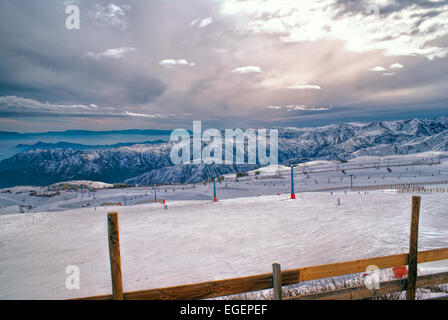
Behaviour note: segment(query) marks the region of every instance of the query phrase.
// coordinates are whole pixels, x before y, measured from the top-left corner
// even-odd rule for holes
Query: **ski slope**
[[[106,217],[107,211],[118,211],[119,215],[124,291],[139,290],[207,281],[271,272],[272,262],[280,263],[283,270],[294,268],[407,252],[408,244],[412,194],[392,191],[350,192],[351,174],[355,185],[368,185],[447,180],[448,161],[444,157],[439,165],[428,161],[427,157],[421,155],[387,159],[370,157],[340,165],[325,161],[303,164],[295,169],[296,200],[289,200],[290,182],[290,167],[269,167],[250,172],[249,176],[237,179],[230,174],[217,187],[219,202],[211,203],[213,188],[211,183],[183,185],[157,186],[157,199],[167,199],[167,210],[162,204],[147,203],[155,197],[153,187],[118,189],[100,189],[95,192],[65,192],[53,197],[38,197],[29,195],[32,190],[39,194],[52,193],[50,188],[19,187],[0,190],[0,299],[63,299],[111,293]],[[419,240],[419,250],[427,250],[448,247],[448,193],[423,193]],[[66,268],[71,265],[80,267],[80,290],[68,290],[65,285]],[[424,273],[448,270],[448,260],[419,266],[420,270]],[[122,202],[122,206],[100,207],[103,202]],[[23,214],[18,213],[19,204],[33,206]]]
[[[371,186],[389,184],[401,184],[421,182],[448,181],[448,153],[438,152],[432,152],[413,155],[382,157],[365,157],[351,160],[344,164],[339,164],[333,161],[315,161],[301,164],[295,168],[295,192],[303,192],[341,190],[354,186]],[[111,186],[98,182],[74,181],[69,183],[99,189],[94,192],[87,192],[61,190],[59,195],[48,197],[41,197],[31,196],[30,193],[34,192],[53,195],[56,191],[50,188],[30,187],[19,187],[0,189],[0,214],[7,214],[20,213],[20,206],[26,206],[25,213],[32,213],[60,211],[85,207],[98,207],[107,202],[121,203],[125,206],[138,204],[158,198],[171,201],[186,200],[206,200],[213,199],[213,186],[211,182],[180,185],[167,185],[157,186],[156,196],[153,187],[147,186],[123,189],[106,189]],[[289,193],[291,188],[290,168],[276,165],[262,168],[249,172],[249,176],[236,179],[235,174],[225,175],[223,181],[217,183],[218,199],[230,199],[266,195],[272,195]],[[392,172],[388,172],[386,168],[390,168]],[[260,174],[256,175],[257,170]]]
[[[411,195],[386,192],[373,192],[367,194],[341,193],[303,193],[297,195],[297,200],[289,200],[287,196],[268,196],[223,200],[217,203],[206,201],[186,201],[170,202],[166,210],[159,204],[109,208],[87,208],[32,215],[5,215],[0,218],[0,282],[2,286],[0,299],[62,299],[110,293],[111,289],[107,239],[106,212],[112,210],[119,211],[120,232],[124,286],[126,291],[154,288],[270,272],[272,262],[281,263],[283,269],[295,268],[399,253],[408,247]],[[448,197],[444,194],[423,194],[420,227],[420,250],[448,247]],[[65,268],[70,265],[80,266],[81,290],[67,290],[65,286]],[[435,272],[448,267],[448,263],[438,263],[419,268],[424,272]],[[341,206],[337,206],[337,198],[341,198]]]

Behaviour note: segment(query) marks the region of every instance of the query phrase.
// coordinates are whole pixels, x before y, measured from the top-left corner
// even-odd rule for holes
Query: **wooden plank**
[[[121,269],[120,244],[119,239],[118,212],[109,212],[107,216],[108,218],[108,235],[109,251],[111,272],[112,284],[112,296],[114,300],[123,300],[122,274]]]
[[[209,282],[191,285],[142,291],[125,294],[125,299],[147,299],[151,300],[166,299],[202,299],[242,293],[267,289],[272,288],[272,273],[263,275],[241,278]],[[332,277],[340,275],[363,272],[370,265],[375,265],[380,268],[388,268],[406,265],[408,258],[407,254],[389,256],[360,260],[299,269],[289,270],[282,272],[282,284],[286,285],[299,283],[299,282]],[[419,253],[419,262],[428,262],[437,260],[448,259],[448,249],[433,250]],[[307,273],[304,277],[301,272]]]
[[[293,297],[284,300],[354,300],[370,298],[401,291],[405,291],[407,287],[407,279],[395,280],[380,283],[380,288],[375,290],[371,290],[364,286],[360,286],[351,288],[347,288],[324,292]],[[448,283],[448,272],[435,274],[418,277],[416,284],[416,288],[422,288],[441,284]]]
[[[198,299],[203,299],[248,292],[272,288],[272,273],[248,277],[231,279],[219,281],[212,281],[208,282],[182,286],[149,290],[138,292],[130,292],[125,294],[125,299],[136,300],[175,300]]]
[[[274,300],[282,300],[282,279],[281,268],[280,264],[275,263],[274,265],[273,263],[273,276]]]
[[[232,279],[214,281],[195,284],[125,293],[124,299],[147,299],[151,300],[164,299],[202,299],[242,293],[273,288],[273,280],[272,273],[268,274]],[[368,266],[375,265],[382,269],[406,265],[408,261],[408,254],[394,255],[325,265],[282,271],[282,284],[285,285],[295,284],[300,282],[325,278],[348,274],[364,272]],[[418,257],[418,263],[422,263],[448,259],[448,248],[419,252]],[[111,294],[98,297],[88,297],[83,299],[88,300],[103,299],[107,300],[112,298]]]
[[[407,254],[400,254],[396,255],[393,255],[381,257],[364,259],[338,263],[302,268],[300,274],[300,282],[326,278],[328,278],[342,275],[365,272],[366,268],[371,265],[374,265],[381,269],[405,265],[407,264]]]
[[[298,269],[295,271],[300,271],[300,282],[338,276],[348,274],[364,272],[369,265],[374,265],[381,269],[383,269],[407,265],[408,261],[408,254],[400,254],[396,255],[392,255],[381,257],[371,258],[338,263],[309,267]],[[448,248],[440,249],[419,252],[418,257],[418,263],[422,263],[448,259]]]
[[[408,284],[406,296],[406,300],[415,300],[416,289],[417,271],[418,247],[418,237],[419,221],[420,209],[421,197],[415,195],[412,199],[412,213],[410,231],[410,235],[408,265]]]
[[[439,249],[424,251],[418,253],[418,263],[423,263],[435,261],[444,260],[448,259],[448,248],[443,248],[445,249]]]
[[[111,294],[108,294],[104,295],[95,296],[79,298],[70,299],[68,300],[83,301],[99,301],[108,300],[112,300],[113,298]]]
[[[164,300],[177,299],[181,300],[194,299],[203,299],[236,294],[273,288],[273,273],[268,273],[254,276],[220,280],[194,284],[140,291],[124,293],[124,300]],[[282,271],[282,284],[288,285],[297,283],[300,277],[297,271]],[[103,296],[89,297],[75,300],[111,300],[113,295],[101,295]]]
[[[437,285],[444,284],[448,283],[448,272],[444,272],[442,273],[433,274],[422,276],[417,278],[417,282],[416,287],[419,288],[423,288],[432,286]]]
[[[203,299],[238,294],[273,288],[273,274],[271,273],[254,276],[214,281],[189,285],[149,290],[137,292],[125,293],[125,299],[136,300],[174,300]],[[297,283],[299,277],[299,273],[295,272],[286,272],[282,273],[282,282],[284,285]]]

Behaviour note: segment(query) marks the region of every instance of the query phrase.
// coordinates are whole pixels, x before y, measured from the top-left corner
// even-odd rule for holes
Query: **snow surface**
[[[302,164],[295,168],[295,192],[325,191],[345,189],[351,185],[351,174],[353,178],[353,186],[372,186],[384,184],[398,184],[448,181],[448,153],[424,153],[416,155],[395,156],[382,158],[378,157],[364,157],[360,159],[354,159],[344,164],[328,161],[315,161]],[[30,213],[48,212],[79,208],[84,206],[97,207],[106,202],[122,203],[124,205],[133,205],[154,199],[154,192],[152,187],[143,187],[111,190],[107,189],[90,192],[71,192],[60,190],[61,194],[50,197],[36,197],[29,194],[34,191],[40,194],[54,194],[54,190],[43,187],[13,187],[0,190],[0,214],[9,214],[20,213],[20,206],[32,206],[25,212]],[[218,199],[227,199],[265,195],[283,194],[290,192],[290,168],[279,165],[262,168],[249,172],[249,176],[236,179],[235,174],[224,175],[225,180],[217,183]],[[192,184],[158,186],[158,197],[168,200],[207,200],[213,197],[213,185],[209,182]],[[103,186],[107,188],[108,184],[86,181],[81,183],[95,188]],[[440,165],[435,164],[434,159],[440,157],[441,161]],[[444,185],[431,186],[429,187],[443,187]],[[386,171],[389,166],[393,172]],[[260,171],[260,175],[256,175],[255,171]]]
[[[319,162],[296,168],[296,201],[289,199],[290,168],[285,167],[264,169],[259,177],[252,174],[237,181],[230,177],[217,185],[219,203],[211,203],[212,184],[162,186],[157,190],[158,198],[167,199],[167,210],[160,204],[143,204],[155,198],[152,188],[106,189],[93,193],[67,192],[51,198],[31,197],[30,191],[46,192],[45,188],[21,187],[0,190],[0,299],[62,299],[111,293],[106,216],[107,211],[118,211],[119,215],[124,291],[141,290],[272,272],[272,262],[281,263],[282,270],[406,252],[408,245],[412,194],[383,191],[364,193],[346,191],[350,183],[349,174],[354,174],[354,185],[367,185],[447,180],[448,174],[447,158],[443,158],[441,166],[425,162],[422,157],[408,156],[394,159],[379,159],[382,164],[389,161],[393,173],[387,172],[385,167],[375,168],[378,159],[365,159],[344,164],[347,174],[343,174],[333,163]],[[419,240],[419,250],[427,250],[448,247],[448,198],[446,193],[423,193]],[[79,266],[81,274],[81,290],[69,290],[64,286],[68,275],[64,272],[69,265]],[[448,260],[419,266],[423,273],[440,272],[448,269]],[[123,202],[123,207],[100,207],[100,202]],[[33,205],[32,209],[23,214],[17,214],[19,204]],[[284,176],[271,178],[279,169]],[[301,169],[307,169],[307,175],[302,174]]]
[[[110,188],[111,188],[115,185],[96,181],[78,180],[73,180],[75,181],[70,181],[58,183],[54,184],[54,186],[68,185],[71,186],[81,186],[89,188],[99,189]]]
[[[106,211],[117,210],[119,214],[121,248],[125,291],[140,290],[270,272],[272,262],[282,263],[282,270],[399,253],[408,246],[411,195],[380,192],[362,194],[342,193],[300,193],[295,202],[286,196],[269,196],[224,200],[217,203],[206,201],[186,201],[170,202],[167,210],[157,204],[123,207],[78,209],[33,215],[5,215],[0,218],[0,282],[2,286],[0,299],[60,299],[111,293],[107,238]],[[448,217],[446,210],[448,199],[445,194],[423,194],[419,242],[420,250],[448,247]],[[81,273],[81,289],[70,291],[65,288],[65,268],[70,265],[79,265]],[[448,268],[447,263],[434,265],[438,268]],[[337,207],[338,196],[343,203]]]

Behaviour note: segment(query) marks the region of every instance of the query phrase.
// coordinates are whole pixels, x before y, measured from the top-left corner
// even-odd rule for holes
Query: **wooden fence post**
[[[272,265],[273,269],[273,282],[274,300],[282,300],[282,281],[281,268],[280,264],[275,263]]]
[[[409,267],[407,282],[407,287],[406,300],[415,300],[416,289],[417,273],[418,242],[419,216],[420,212],[421,196],[413,196],[412,201],[412,214],[410,232],[410,243],[408,263]]]
[[[122,274],[121,269],[120,245],[119,240],[118,212],[109,212],[107,218],[108,216],[108,238],[109,248],[110,262],[112,282],[113,300],[123,300]]]

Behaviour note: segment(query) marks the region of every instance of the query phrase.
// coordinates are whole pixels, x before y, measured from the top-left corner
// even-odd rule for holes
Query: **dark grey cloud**
[[[33,125],[27,119],[35,119],[35,127],[47,122],[51,127],[56,124],[47,119],[67,117],[64,125],[75,127],[88,125],[71,119],[94,119],[92,123],[103,126],[143,127],[186,126],[193,120],[202,120],[219,127],[235,125],[241,126],[319,123],[360,118],[409,116],[442,112],[448,102],[446,90],[448,62],[443,55],[448,49],[448,33],[446,22],[448,1],[390,1],[380,7],[379,21],[367,16],[364,21],[356,14],[365,12],[366,5],[376,1],[290,1],[281,6],[270,0],[267,7],[262,0],[234,1],[186,0],[120,0],[24,1],[2,0],[0,7],[0,97],[14,96],[18,99],[30,99],[31,106],[0,104],[0,129]],[[81,14],[81,29],[70,31],[65,28],[65,7],[69,2],[80,6]],[[80,110],[60,106],[93,105],[99,107]],[[404,65],[400,70],[387,70],[394,63]],[[369,70],[382,65],[387,71],[373,72]],[[259,67],[260,72],[232,72],[232,70],[254,70]],[[46,103],[53,107],[39,106]],[[275,105],[279,109],[267,109]]]
[[[340,10],[340,14],[358,12],[366,13],[366,9],[375,5],[377,5],[380,9],[380,14],[389,14],[400,11],[409,7],[416,6],[427,9],[444,7],[448,4],[447,0],[434,1],[422,0],[397,0],[383,1],[361,0],[336,0],[335,3],[334,8]],[[432,11],[432,15],[436,13],[436,11]]]
[[[65,8],[60,1],[43,1],[23,2],[5,1],[0,4],[1,8],[1,36],[4,45],[0,54],[0,95],[19,95],[30,98],[38,98],[39,100],[63,103],[93,103],[105,105],[133,105],[151,102],[165,91],[165,83],[144,70],[123,59],[102,59],[94,60],[86,58],[85,54],[89,51],[114,49],[128,45],[130,41],[125,38],[125,34],[117,33],[103,25],[98,26],[88,20],[88,16],[82,14],[81,30],[77,31],[68,31],[65,27]],[[88,1],[82,1],[80,7],[87,7]]]

